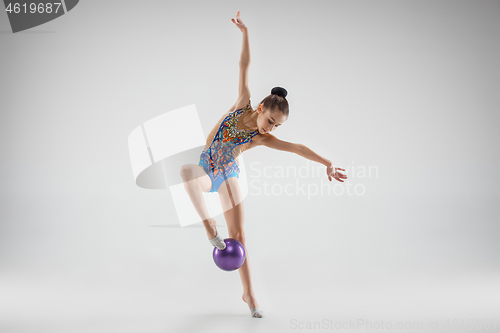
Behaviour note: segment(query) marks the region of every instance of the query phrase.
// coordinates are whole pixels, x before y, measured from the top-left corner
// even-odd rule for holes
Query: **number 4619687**
[[[33,2],[29,4],[9,3],[6,8],[6,12],[15,14],[20,13],[26,14],[27,13],[32,13],[32,14],[36,13],[40,14],[45,13],[58,13],[59,8],[60,10],[61,3],[35,3]]]

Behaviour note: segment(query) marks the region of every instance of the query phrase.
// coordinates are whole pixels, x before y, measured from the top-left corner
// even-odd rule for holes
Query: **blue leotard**
[[[258,130],[252,131],[237,128],[238,119],[244,112],[252,110],[249,102],[247,106],[229,113],[221,123],[209,147],[201,153],[199,165],[203,167],[212,181],[212,186],[209,192],[218,192],[218,188],[226,178],[234,177],[239,178],[239,166],[232,151],[235,147],[251,141],[254,136],[258,134]]]

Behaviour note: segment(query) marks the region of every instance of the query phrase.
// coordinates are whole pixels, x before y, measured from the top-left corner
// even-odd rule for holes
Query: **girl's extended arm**
[[[246,26],[243,22],[240,17],[240,11],[237,11],[236,18],[237,19],[231,18],[231,21],[242,31],[243,35],[243,41],[241,54],[240,59],[240,66],[243,65],[249,65],[250,61],[250,54],[249,45],[248,34],[248,30]]]
[[[240,73],[239,78],[239,96],[248,95],[248,99],[250,99],[250,93],[249,88],[248,77],[250,61],[250,55],[249,44],[248,31],[246,28],[243,32],[243,42],[242,49],[240,57],[239,66]]]
[[[248,81],[248,74],[250,62],[250,51],[248,34],[248,30],[246,26],[243,22],[240,17],[240,11],[237,11],[236,19],[232,18],[231,21],[242,31],[243,35],[242,48],[239,63],[240,72],[239,75],[239,96],[237,105],[241,103],[242,107],[247,105],[248,101],[250,98],[250,93]]]
[[[248,29],[245,27],[242,31],[243,34],[242,49],[240,57],[239,65],[242,66],[248,66],[250,63],[250,51],[248,33]]]
[[[332,165],[331,161],[319,155],[315,152],[306,146],[301,144],[294,144],[297,146],[296,151],[297,149],[296,153],[301,156],[308,159],[322,164],[328,167]]]
[[[278,139],[270,133],[265,134],[262,144],[270,148],[291,152],[295,153],[303,157],[308,159],[322,164],[326,166],[327,168],[326,172],[330,182],[333,178],[341,182],[348,177],[347,176],[337,171],[338,170],[346,171],[345,170],[334,166],[331,161],[319,155],[305,145],[283,141]]]

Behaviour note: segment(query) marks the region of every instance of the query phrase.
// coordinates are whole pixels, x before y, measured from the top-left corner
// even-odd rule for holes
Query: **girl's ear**
[[[260,113],[264,112],[263,111],[263,104],[259,104],[257,108],[257,112]]]

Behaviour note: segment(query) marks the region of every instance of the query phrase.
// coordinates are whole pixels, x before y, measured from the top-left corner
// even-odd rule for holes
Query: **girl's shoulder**
[[[240,111],[240,110],[244,112],[244,111],[253,110],[251,105],[251,101],[249,98],[248,103],[244,104],[246,102],[239,100],[232,106],[228,112],[229,113],[235,112],[236,111]]]
[[[258,133],[260,134],[255,135],[252,139],[248,144],[249,145],[248,149],[250,149],[259,146],[264,146],[266,141],[269,140],[269,136],[272,135],[268,133],[262,134]]]

